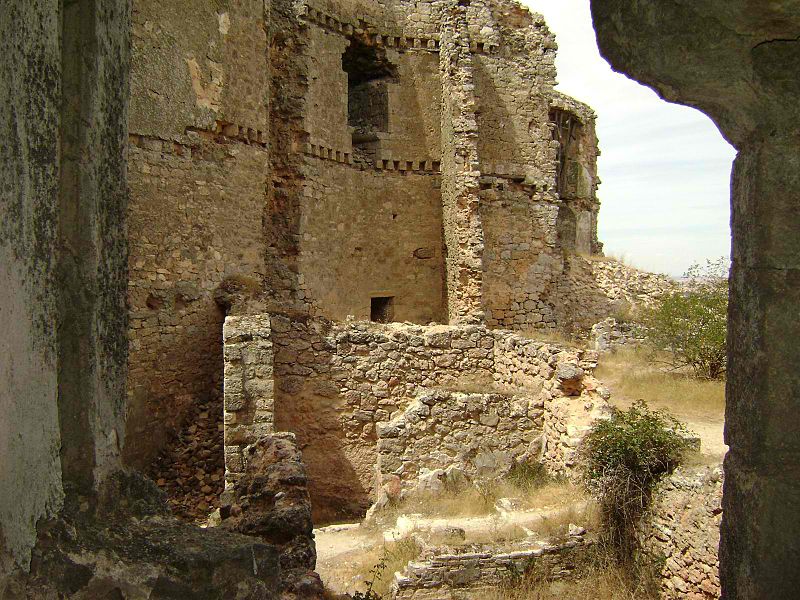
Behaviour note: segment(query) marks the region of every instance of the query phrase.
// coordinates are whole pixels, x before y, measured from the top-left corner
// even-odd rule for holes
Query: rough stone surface
[[[621,321],[617,321],[614,317],[610,317],[593,325],[590,332],[590,344],[593,349],[599,352],[604,352],[611,351],[621,346],[636,346],[642,344],[646,339],[646,332],[643,327],[636,323]]]
[[[412,488],[422,471],[456,467],[469,474],[507,467],[513,459],[543,460],[552,471],[563,472],[572,462],[574,451],[589,423],[607,407],[599,385],[590,375],[597,356],[522,337],[512,332],[488,329],[483,326],[423,326],[399,323],[383,325],[366,322],[332,323],[323,319],[293,319],[278,314],[227,317],[226,322],[225,450],[227,483],[232,484],[245,467],[244,448],[276,430],[295,432],[309,473],[316,522],[360,516],[385,487]],[[569,379],[558,379],[559,368],[569,371]],[[474,394],[455,393],[451,389],[474,389]]]
[[[144,468],[165,444],[173,446],[195,404],[219,403],[223,377],[220,332],[224,315],[254,312],[231,300],[230,288],[246,292],[265,310],[298,311],[335,320],[353,317],[391,321],[473,323],[508,329],[586,327],[614,312],[616,299],[608,299],[578,255],[599,253],[595,116],[590,107],[554,91],[556,43],[541,17],[508,0],[395,2],[252,0],[228,4],[133,0],[132,21],[131,115],[129,127],[130,349],[127,464]],[[387,303],[376,318],[374,299]]]
[[[574,536],[567,542],[508,547],[504,548],[490,545],[474,545],[428,549],[419,559],[408,564],[403,573],[396,573],[391,590],[391,599],[438,600],[451,600],[455,598],[477,599],[495,591],[501,585],[533,568],[542,573],[551,581],[569,580],[593,542],[580,536]]]
[[[76,495],[68,494],[64,511],[57,517],[40,524],[38,540],[29,572],[18,571],[0,585],[0,597],[9,599],[26,598],[113,598],[216,599],[267,600],[279,597],[279,549],[258,539],[224,531],[203,529],[177,521],[168,511],[164,496],[152,482],[136,475],[116,473],[105,483],[96,506],[92,509]]]
[[[292,598],[303,599],[322,598],[322,583],[314,570],[316,562],[310,499],[308,492],[306,471],[292,434],[278,433],[261,439],[245,449],[246,467],[223,500],[231,502],[221,507],[222,527],[260,539],[276,548],[279,553],[281,596],[287,600]]]
[[[800,333],[800,236],[800,214],[797,210],[800,156],[797,145],[800,86],[793,66],[800,55],[800,12],[795,1],[758,2],[719,0],[660,2],[653,0],[593,0],[592,9],[600,49],[615,68],[654,88],[664,99],[693,106],[708,114],[738,151],[732,175],[732,256],[726,420],[726,442],[730,448],[725,460],[724,509],[720,547],[721,593],[723,598],[793,597],[800,588],[800,465],[800,381],[796,376],[800,363],[795,341]]]
[[[722,469],[709,467],[698,471],[680,470],[660,484],[654,497],[654,504],[640,525],[638,533],[642,548],[647,554],[647,558],[660,565],[661,597],[667,599],[681,599],[702,600],[719,598],[720,592],[719,577],[719,527],[722,517]]]
[[[0,68],[0,136],[0,174],[5,182],[0,193],[0,325],[3,329],[0,380],[0,587],[5,570],[28,566],[38,523],[60,510],[65,485],[88,495],[116,468],[124,436],[125,312],[125,162],[122,150],[127,113],[128,53],[129,16],[127,3],[100,0],[68,4],[37,0],[23,3],[5,3],[0,10],[0,48],[6,58]]]
[[[0,6],[0,45],[6,57],[0,69],[0,135],[0,172],[6,180],[0,195],[0,321],[4,329],[0,389],[0,598],[78,598],[271,599],[281,590],[281,547],[232,532],[201,529],[178,521],[170,514],[159,488],[139,475],[119,470],[124,439],[127,350],[126,263],[126,133],[128,98],[130,7],[126,1],[95,0],[63,3],[36,0]]]

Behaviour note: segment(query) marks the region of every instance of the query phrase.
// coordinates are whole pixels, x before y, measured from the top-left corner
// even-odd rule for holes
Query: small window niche
[[[382,297],[371,297],[370,318],[371,321],[379,323],[388,323],[393,321],[394,317],[394,297],[390,296],[386,296]]]
[[[557,192],[560,198],[574,198],[577,194],[578,171],[580,167],[578,163],[579,141],[583,133],[583,125],[577,116],[565,110],[552,108],[549,115],[553,128],[552,135],[554,140],[558,142],[556,182]]]
[[[374,166],[381,141],[389,135],[389,84],[396,82],[396,67],[387,58],[385,49],[366,44],[355,37],[342,56],[342,67],[348,76],[348,124],[351,128],[354,160]]]

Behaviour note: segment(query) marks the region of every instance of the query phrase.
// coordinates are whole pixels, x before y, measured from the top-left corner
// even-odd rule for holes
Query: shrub
[[[581,451],[581,457],[586,488],[599,502],[602,524],[610,545],[616,552],[620,560],[627,563],[633,558],[636,550],[636,524],[649,506],[654,487],[664,477],[672,473],[682,461],[689,447],[688,432],[683,425],[667,413],[650,410],[642,400],[625,410],[614,409],[610,419],[597,421],[584,440]]]
[[[727,310],[728,300],[727,273],[727,261],[723,258],[714,262],[708,261],[705,267],[694,265],[687,271],[686,291],[674,292],[666,295],[653,307],[644,311],[643,321],[648,331],[648,341],[654,349],[668,352],[671,365],[676,368],[689,367],[697,377],[719,379],[725,375],[726,365]]]

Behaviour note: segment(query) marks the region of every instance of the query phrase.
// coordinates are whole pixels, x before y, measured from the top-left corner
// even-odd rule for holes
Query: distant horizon
[[[587,0],[522,0],[531,10],[543,14],[558,43],[558,89],[592,106],[598,115],[597,128],[601,153],[597,163],[601,182],[598,194],[600,200],[599,235],[606,255],[621,257],[636,267],[680,278],[693,263],[704,263],[730,254],[730,170],[735,151],[723,138],[710,119],[695,109],[667,103],[651,90],[613,71],[598,51]]]

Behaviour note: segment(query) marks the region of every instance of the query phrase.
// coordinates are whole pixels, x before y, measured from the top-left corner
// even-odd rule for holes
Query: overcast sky
[[[607,254],[624,257],[635,265],[649,270],[677,275],[682,275],[690,264],[729,255],[730,247],[729,212],[729,184],[731,164],[735,153],[708,118],[695,109],[665,103],[651,90],[613,72],[598,51],[590,17],[589,0],[521,0],[533,10],[544,15],[558,42],[558,89],[591,105],[598,114],[597,128],[602,154],[599,160],[599,175],[602,182],[598,193],[601,203],[599,233]]]

